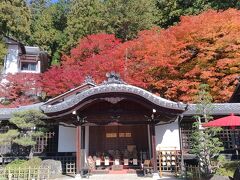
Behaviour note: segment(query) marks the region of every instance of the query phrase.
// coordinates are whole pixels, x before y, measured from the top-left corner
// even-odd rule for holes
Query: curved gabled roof
[[[114,94],[114,96],[123,95],[128,95],[133,96],[141,98],[150,103],[159,107],[167,109],[175,110],[179,113],[181,113],[186,110],[187,105],[182,103],[178,103],[162,98],[151,93],[141,88],[131,85],[127,84],[123,81],[120,79],[119,75],[113,72],[109,73],[107,73],[107,77],[108,79],[101,84],[90,88],[88,89],[73,95],[56,104],[49,104],[47,101],[44,105],[40,106],[44,113],[49,114],[53,113],[55,114],[57,113],[69,111],[69,109],[73,109],[77,106],[85,101],[85,100],[93,98],[97,96],[98,95],[110,95]]]
[[[51,105],[44,104],[44,105],[40,106],[44,113],[48,114],[49,113],[57,113],[63,111],[65,111],[79,104],[86,99],[90,98],[95,95],[111,93],[120,94],[124,93],[125,94],[135,95],[141,97],[154,104],[161,107],[180,111],[185,111],[186,105],[186,104],[181,103],[177,103],[160,97],[153,94],[141,88],[134,86],[122,83],[109,83],[111,84],[106,83],[101,85],[94,87],[91,88],[73,96],[70,98],[57,104]]]

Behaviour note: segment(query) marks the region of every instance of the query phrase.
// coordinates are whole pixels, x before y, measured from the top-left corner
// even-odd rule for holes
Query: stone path
[[[139,177],[135,174],[110,174],[106,175],[93,175],[88,178],[91,180],[141,180],[139,179],[146,180],[151,180],[149,179],[153,180],[153,179],[157,180],[156,178],[152,177]],[[73,180],[74,178],[75,177],[65,176],[63,177],[54,179],[57,180]],[[177,178],[173,177],[168,177],[170,176],[166,177],[166,176],[159,179],[160,180],[177,180]],[[86,180],[88,179],[84,178],[82,179],[86,179]]]

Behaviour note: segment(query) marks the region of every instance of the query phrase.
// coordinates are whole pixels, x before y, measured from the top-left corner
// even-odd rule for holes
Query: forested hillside
[[[222,9],[227,9],[230,7],[239,8],[240,4],[238,0],[225,1],[213,0],[190,0],[186,1],[180,0],[60,0],[52,4],[50,0],[4,0],[0,2],[0,30],[1,34],[11,36],[24,43],[30,45],[37,45],[51,54],[53,58],[53,63],[59,62],[62,53],[68,53],[70,49],[76,45],[79,39],[87,35],[102,32],[114,34],[123,41],[126,41],[137,37],[138,31],[149,29],[155,26],[166,28],[177,23],[182,15],[196,15],[203,11],[211,8],[219,10]],[[5,52],[1,47],[0,55]]]

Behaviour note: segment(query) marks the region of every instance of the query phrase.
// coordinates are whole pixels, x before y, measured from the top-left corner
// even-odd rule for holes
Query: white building
[[[7,53],[5,57],[4,58],[4,63],[2,71],[2,74],[6,74],[10,73],[14,74],[23,72],[24,73],[40,73],[45,71],[48,67],[49,61],[49,57],[47,53],[43,51],[41,51],[39,47],[24,46],[23,44],[9,37],[4,37],[4,40],[6,44],[7,48]]]

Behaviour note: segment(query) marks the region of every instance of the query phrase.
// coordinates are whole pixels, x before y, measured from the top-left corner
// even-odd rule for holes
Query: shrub
[[[27,162],[26,160],[18,159],[15,160],[8,164],[5,168],[8,169],[15,169],[21,167],[23,167],[23,164]]]
[[[24,165],[27,167],[40,167],[41,165],[42,160],[40,158],[36,157],[33,158],[25,162]]]
[[[233,177],[233,176],[238,164],[239,164],[239,161],[230,161],[225,163],[224,163],[222,167],[221,167],[216,170],[216,174],[224,176],[228,176]]]
[[[9,169],[13,169],[27,167],[40,167],[42,160],[40,158],[36,157],[35,157],[31,159],[27,161],[28,160],[24,160],[18,159],[13,161],[6,166],[7,170],[9,167]]]

